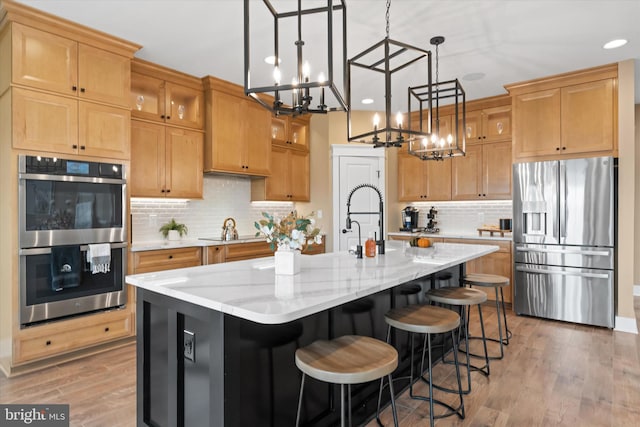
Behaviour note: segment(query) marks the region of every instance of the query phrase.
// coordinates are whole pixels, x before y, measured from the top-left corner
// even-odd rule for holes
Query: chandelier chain
[[[390,23],[390,10],[391,0],[387,0],[386,5],[386,13],[385,17],[386,21],[386,37],[389,38],[390,26],[389,21]]]
[[[439,44],[436,44],[436,87],[438,87],[439,83]]]

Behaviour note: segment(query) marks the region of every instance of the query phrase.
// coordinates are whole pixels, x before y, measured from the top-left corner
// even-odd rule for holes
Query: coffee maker
[[[402,226],[399,231],[408,231],[413,232],[417,230],[418,226],[419,211],[416,207],[408,206],[401,211],[402,222]]]

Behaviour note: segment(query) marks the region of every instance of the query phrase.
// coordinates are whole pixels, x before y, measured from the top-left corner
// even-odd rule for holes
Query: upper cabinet
[[[132,66],[131,114],[134,120],[131,121],[131,195],[138,197],[202,198],[203,190],[204,93],[201,79],[145,61],[134,59]]]
[[[608,155],[617,156],[617,63],[585,70],[507,86],[512,95],[514,119],[514,160],[519,161],[556,159],[585,156]]]
[[[8,24],[0,35],[0,91],[8,101],[7,127],[13,149],[37,151],[41,153],[67,154],[128,160],[130,153],[130,117],[129,102],[131,59],[139,46],[93,30],[51,18],[16,3],[4,3]]]
[[[12,83],[78,97],[84,99],[98,101],[121,106],[127,106],[129,101],[130,74],[130,57],[125,56],[47,32],[17,23],[12,23]]]
[[[309,117],[302,118],[287,116],[281,116],[277,117],[273,116],[271,124],[271,135],[272,143],[298,149],[307,150],[309,149],[308,135],[309,131]]]
[[[511,199],[511,141],[479,144],[472,144],[467,147],[466,155],[462,157],[456,157],[452,159],[452,200],[490,200]]]
[[[245,95],[242,87],[207,75],[204,79],[205,88],[206,134],[204,152],[204,171],[209,172],[217,172],[257,176],[266,176],[270,175],[272,128],[271,115],[269,111]]]
[[[469,144],[485,142],[491,142],[511,140],[511,105],[507,105],[466,112],[466,126],[460,126],[466,137],[466,142]]]
[[[399,153],[398,158],[398,201],[446,201],[451,200],[451,160],[438,161],[430,160],[422,160],[414,156]]]
[[[141,60],[135,59],[132,64],[131,91],[129,103],[133,117],[160,122],[176,126],[186,127],[203,130],[204,125],[204,95],[202,83],[200,79]]]

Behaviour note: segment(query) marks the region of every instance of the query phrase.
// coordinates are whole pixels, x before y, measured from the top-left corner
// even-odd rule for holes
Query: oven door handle
[[[21,180],[55,181],[90,183],[99,184],[113,184],[122,185],[126,183],[126,180],[114,178],[92,177],[86,177],[71,175],[52,175],[42,174],[20,173],[18,177]]]
[[[19,256],[51,254],[51,247],[45,247],[43,248],[39,248],[19,249]],[[129,245],[125,242],[119,243],[109,243],[112,249],[124,248]],[[80,251],[84,252],[88,250],[88,245],[77,245],[80,247]],[[64,245],[67,246],[74,246],[72,245]]]
[[[516,266],[516,271],[538,274],[562,275],[567,276],[575,276],[588,278],[609,279],[609,274],[587,273],[579,272],[561,271],[557,271],[545,269],[534,269],[518,266]]]

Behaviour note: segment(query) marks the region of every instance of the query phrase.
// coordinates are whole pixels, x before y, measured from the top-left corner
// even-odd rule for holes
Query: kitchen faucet
[[[379,217],[378,221],[380,236],[379,241],[376,236],[376,244],[378,247],[378,254],[385,254],[385,244],[383,230],[383,222],[384,216],[383,211],[384,211],[382,194],[376,186],[364,183],[366,184],[361,184],[352,189],[348,196],[347,203],[347,210],[346,229],[342,232],[346,233],[347,230],[351,230],[351,223],[356,222],[358,225],[360,231],[360,224],[355,221],[351,219],[351,215],[378,215]],[[351,212],[350,208],[351,204],[351,199],[354,193],[363,188],[371,188],[376,192],[379,198],[379,212]],[[359,239],[359,244],[361,243]]]
[[[351,220],[350,223],[354,223],[358,225],[358,244],[356,247],[355,254],[358,259],[363,258],[363,248],[361,242],[361,229],[359,221]],[[351,231],[353,230],[348,229],[344,229],[343,228],[342,233],[346,233]]]

